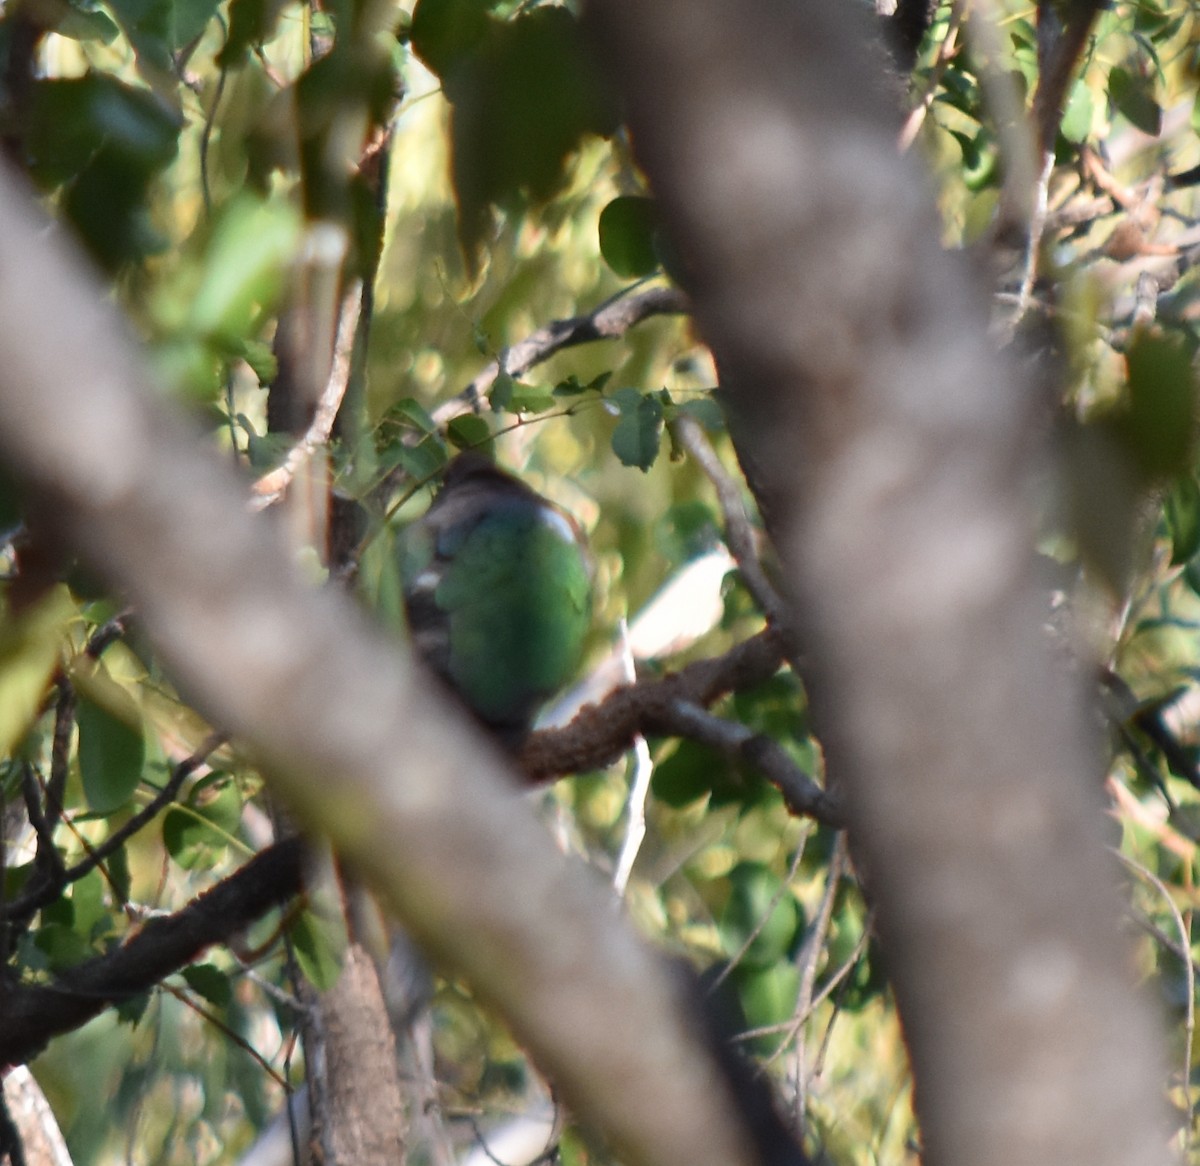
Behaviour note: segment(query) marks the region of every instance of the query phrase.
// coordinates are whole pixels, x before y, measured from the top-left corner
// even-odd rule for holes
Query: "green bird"
[[[578,669],[591,616],[591,572],[582,537],[574,522],[559,508],[481,455],[464,452],[448,465],[442,486],[426,514],[402,532],[400,560],[406,611],[415,649],[461,699],[478,720],[509,748],[516,748],[526,736],[540,707],[572,678]]]

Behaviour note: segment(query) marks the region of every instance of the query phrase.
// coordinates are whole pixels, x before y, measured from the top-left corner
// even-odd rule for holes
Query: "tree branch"
[[[297,838],[274,845],[174,915],[152,919],[118,949],[68,971],[50,985],[13,985],[0,992],[0,1066],[12,1066],[30,1060],[55,1036],[71,1031],[110,1007],[152,989],[160,980],[191,963],[205,948],[223,942],[299,892],[303,873],[303,845]]]
[[[466,411],[477,411],[497,377],[503,371],[514,377],[520,376],[564,349],[598,340],[619,338],[640,322],[655,315],[687,313],[690,309],[685,293],[672,286],[656,286],[631,294],[626,288],[590,312],[549,323],[503,351],[500,359],[490,363],[456,396],[435,411],[434,418],[440,425]]]
[[[1168,1160],[1159,1092],[1164,1073],[1150,1014],[1132,986],[1113,861],[1103,846],[1099,769],[1080,714],[1082,695],[1056,667],[1041,631],[1044,610],[1033,560],[1031,391],[996,356],[987,339],[988,297],[967,264],[941,251],[938,221],[913,160],[896,156],[893,103],[879,81],[865,17],[855,7],[812,0],[592,0],[590,11],[624,90],[635,145],[688,271],[696,323],[711,346],[739,423],[735,432],[788,577],[801,621],[812,716],[844,804],[857,859],[867,874],[913,1065],[925,1160],[930,1166],[1159,1164]]]
[[[608,891],[582,866],[564,858],[532,814],[500,755],[346,596],[311,584],[293,561],[277,523],[246,511],[243,485],[150,386],[105,297],[6,174],[0,180],[0,314],[0,456],[59,523],[59,533],[132,603],[178,687],[204,715],[246,744],[275,790],[308,828],[328,834],[352,868],[373,882],[430,955],[462,973],[502,1014],[580,1117],[602,1127],[631,1162],[648,1166],[749,1166],[754,1157],[732,1090],[701,1042],[674,975],[613,909]]]

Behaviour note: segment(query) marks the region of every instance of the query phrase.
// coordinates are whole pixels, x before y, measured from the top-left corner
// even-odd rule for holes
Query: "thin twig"
[[[50,903],[61,891],[62,887],[82,878],[120,848],[132,836],[143,828],[164,808],[174,800],[186,779],[200,767],[214,751],[226,742],[227,738],[223,733],[213,733],[208,736],[192,754],[177,765],[167,783],[143,808],[100,844],[90,847],[84,859],[62,872],[59,884],[40,887],[23,895],[7,906],[6,913],[9,918],[18,918],[27,913],[31,913]]]
[[[785,604],[763,571],[758,553],[756,537],[738,487],[724,467],[700,424],[691,416],[682,416],[675,422],[674,431],[679,444],[686,450],[712,484],[717,495],[725,526],[725,541],[736,562],[748,590],[770,623],[779,628],[788,627],[788,612]]]
[[[751,765],[779,789],[790,811],[799,815],[811,816],[826,824],[840,825],[841,809],[834,797],[815,783],[791,758],[777,741],[740,723],[723,719],[686,700],[676,700],[660,724],[673,734],[687,737],[734,756]]]
[[[633,769],[628,800],[626,833],[612,882],[619,898],[624,896],[634,863],[646,833],[645,805],[649,792],[653,768],[649,747],[643,734],[637,733],[633,741]],[[622,619],[619,630],[624,680],[631,684],[637,677],[626,624]]]
[[[303,436],[289,451],[282,465],[259,478],[254,484],[249,507],[257,512],[281,500],[297,473],[316,449],[328,442],[350,379],[353,352],[362,302],[362,284],[356,281],[343,297],[330,373],[320,397],[311,423]]]
[[[626,288],[588,313],[551,322],[505,350],[499,359],[491,362],[457,395],[434,412],[434,419],[440,426],[464,412],[478,411],[489,389],[501,372],[517,377],[566,348],[598,340],[619,338],[640,322],[652,316],[685,313],[691,310],[686,296],[674,286],[656,286],[632,295]]]
[[[1118,851],[1113,851],[1125,867],[1152,885],[1164,901],[1178,931],[1186,984],[1185,1035],[1182,1063],[1181,1085],[1185,1108],[1188,1118],[1183,1134],[1186,1150],[1186,1140],[1192,1124],[1193,1102],[1190,1082],[1195,1028],[1195,1000],[1196,978],[1195,966],[1191,951],[1192,942],[1189,928],[1186,924],[1166,885],[1144,865]]]
[[[912,145],[933,103],[947,66],[959,52],[958,36],[969,7],[970,0],[954,0],[945,35],[940,44],[922,94],[909,114],[899,136],[897,147],[901,153],[906,152]]]

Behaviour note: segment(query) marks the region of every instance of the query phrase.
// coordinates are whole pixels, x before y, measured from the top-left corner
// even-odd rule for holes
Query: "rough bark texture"
[[[439,698],[425,676],[342,595],[310,586],[269,516],[248,514],[245,487],[149,385],[104,293],[67,252],[58,231],[34,213],[17,181],[0,170],[0,455],[56,523],[56,531],[132,601],[177,683],[208,717],[253,748],[274,787],[304,824],[328,833],[358,874],[373,881],[427,950],[467,976],[480,995],[495,1003],[577,1113],[605,1129],[633,1163],[688,1166],[741,1166],[752,1160],[727,1087],[697,1037],[672,975],[620,916],[600,879],[558,854],[492,747]]]
[[[314,1163],[354,1166],[398,1166],[405,1161],[406,1124],[394,1042],[374,964],[365,949],[353,942],[347,949],[339,982],[313,1002],[305,1034],[305,1053],[312,1063],[308,1067],[313,1124],[312,1137]]]
[[[854,6],[814,0],[592,0],[590,17],[626,92],[637,154],[654,184],[687,270],[698,323],[713,348],[800,607],[817,724],[872,890],[914,1065],[926,1160],[932,1166],[1149,1164],[1167,1160],[1158,1092],[1164,1080],[1151,1012],[1134,991],[1119,922],[1118,871],[1102,845],[1099,765],[1084,737],[1078,694],[1054,666],[1040,632],[1043,608],[1034,582],[1029,508],[1032,396],[986,341],[987,303],[965,262],[942,251],[931,200],[912,164],[896,155],[893,112],[884,96],[869,35]]]

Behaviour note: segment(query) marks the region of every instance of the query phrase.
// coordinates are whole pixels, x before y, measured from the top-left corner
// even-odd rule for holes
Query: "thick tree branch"
[[[272,517],[246,512],[244,487],[152,389],[116,322],[108,299],[71,257],[9,176],[0,179],[0,336],[6,358],[0,370],[0,455],[95,569],[128,597],[178,685],[209,719],[245,743],[302,823],[328,833],[356,871],[371,879],[430,954],[466,975],[480,996],[494,1003],[580,1116],[602,1127],[631,1162],[651,1166],[748,1166],[754,1157],[722,1071],[701,1045],[674,976],[613,909],[607,890],[581,865],[565,860],[531,812],[500,756],[428,683],[424,674],[342,594],[314,588],[296,566]]]
[[[755,768],[780,789],[791,810],[830,825],[841,825],[842,817],[838,801],[798,768],[778,744],[738,724],[720,720],[703,710],[723,695],[758,685],[775,674],[783,663],[782,636],[770,628],[718,657],[698,661],[660,679],[646,680],[614,690],[601,703],[584,707],[566,726],[534,732],[523,747],[518,763],[526,779],[535,783],[610,765],[628,751],[637,735],[686,736],[733,755]]]
[[[226,940],[299,892],[301,885],[304,849],[297,838],[277,844],[254,858],[236,872],[174,915],[152,919],[117,950],[72,969],[50,984],[8,986],[0,994],[0,1067],[21,1064],[38,1054],[50,1039],[76,1028],[112,1006],[152,989],[158,982],[192,962],[207,947]]]
[[[1080,695],[1056,667],[1044,638],[1029,513],[1032,395],[996,357],[987,340],[988,302],[965,265],[942,252],[932,203],[910,161],[896,156],[894,118],[858,8],[814,0],[592,0],[590,11],[626,91],[635,145],[686,265],[696,322],[710,343],[737,412],[740,447],[798,602],[814,718],[873,898],[912,1058],[926,1163],[991,1166],[1054,1162],[1062,1166],[1146,1166],[1168,1160],[1158,1090],[1164,1076],[1150,1017],[1130,981],[1114,863],[1103,847],[1098,762],[1084,738]]]

